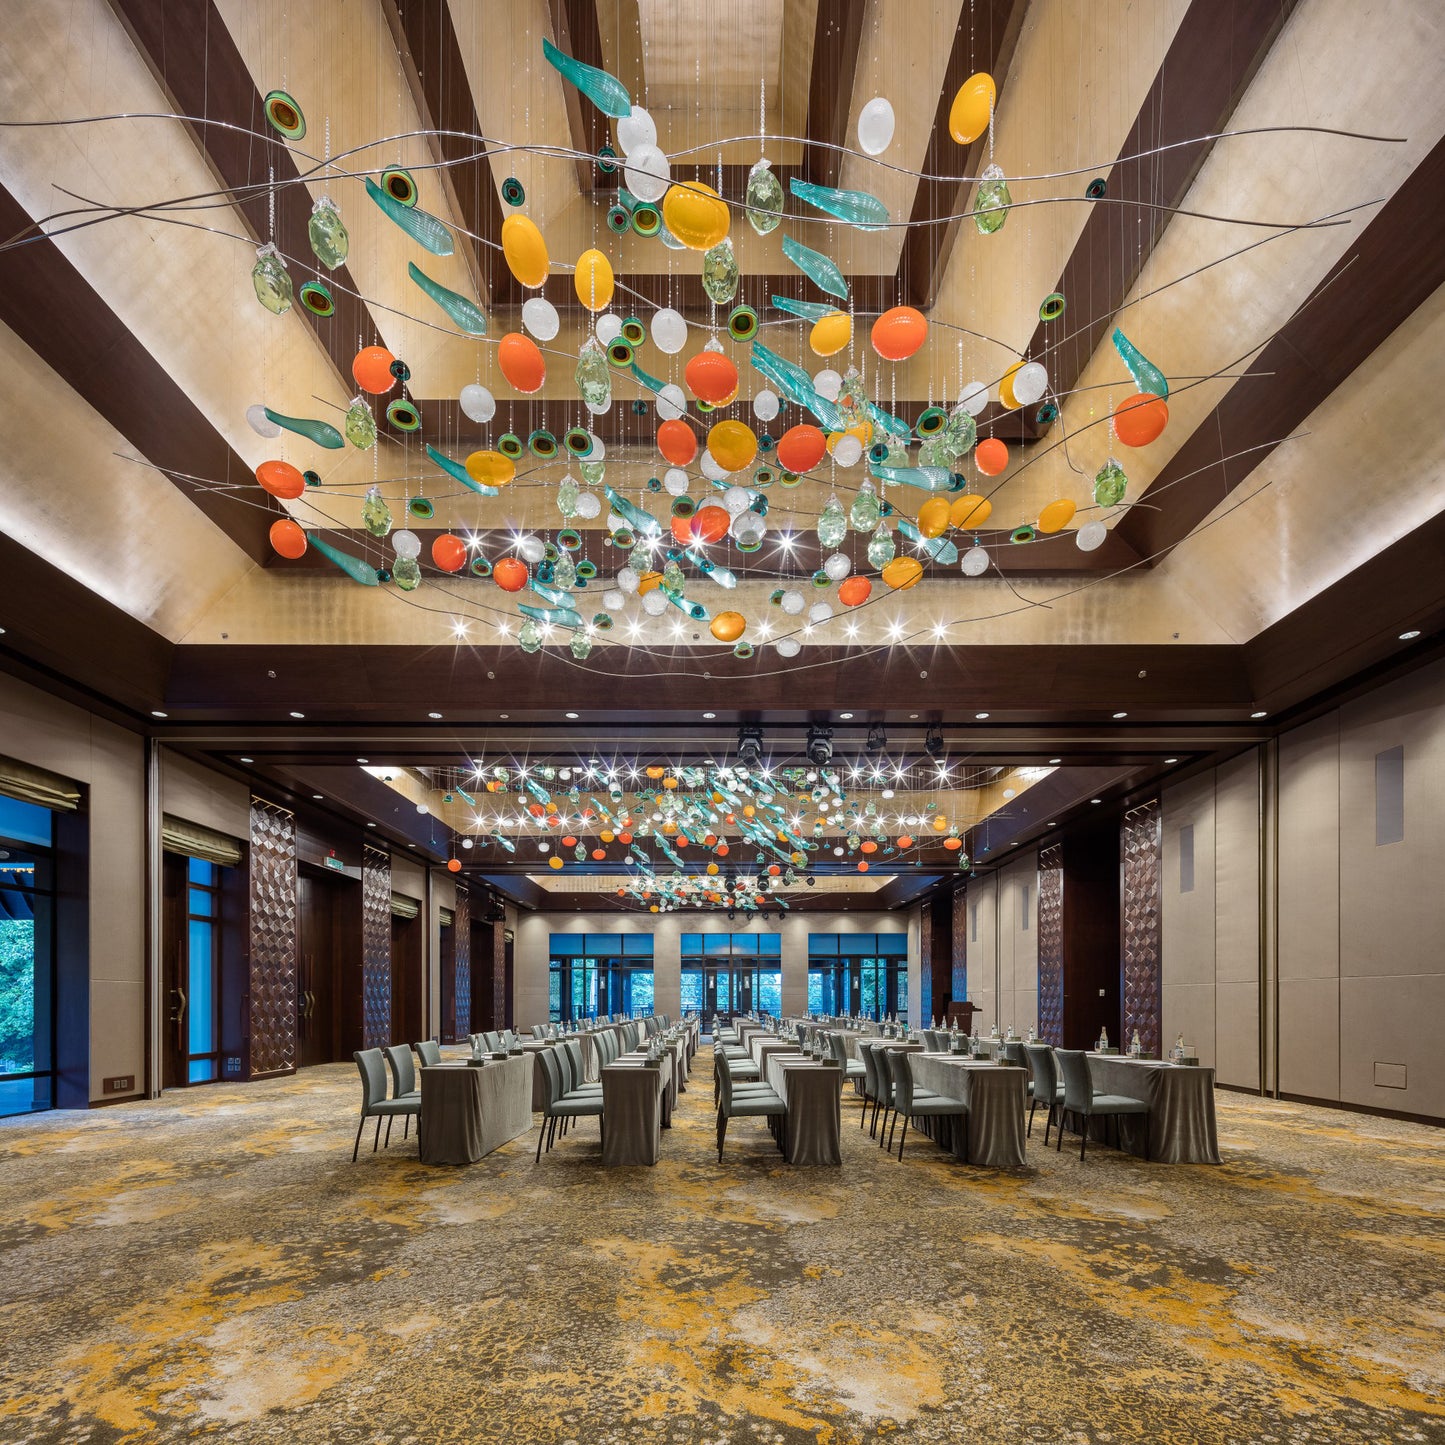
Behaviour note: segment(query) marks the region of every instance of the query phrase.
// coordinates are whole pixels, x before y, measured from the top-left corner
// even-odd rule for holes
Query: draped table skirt
[[[784,1123],[783,1148],[788,1162],[795,1165],[841,1165],[840,1110],[843,1070],[835,1066],[817,1063],[800,1055],[773,1051],[767,1055],[766,1076],[769,1086],[785,1101],[787,1112]]]
[[[1090,1053],[1088,1058],[1094,1091],[1142,1099],[1150,1106],[1147,1121],[1141,1115],[1117,1115],[1120,1147],[1155,1162],[1220,1164],[1214,1103],[1214,1070],[1208,1067],[1175,1065],[1168,1062]],[[1091,1122],[1090,1138],[1104,1138],[1105,1121],[1101,1118]]]
[[[1025,1165],[1025,1112],[1027,1097],[1027,1071],[1021,1068],[976,1061],[949,1054],[918,1053],[909,1060],[916,1085],[969,1104],[967,1117],[920,1119],[917,1123],[964,1162],[983,1167],[1018,1168]]]
[[[651,1068],[639,1056],[636,1063],[618,1061],[602,1069],[604,1136],[601,1162],[606,1166],[655,1165],[660,1151],[661,1129],[671,1120],[668,1104],[670,1070],[664,1066]]]
[[[516,1056],[483,1064],[426,1066],[420,1070],[421,1116],[418,1127],[420,1159],[427,1164],[465,1164],[474,1162],[506,1142],[528,1131],[532,1124],[531,1093],[532,1059]]]

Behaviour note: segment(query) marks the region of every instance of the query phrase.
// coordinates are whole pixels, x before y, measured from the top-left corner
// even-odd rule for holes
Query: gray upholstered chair
[[[585,1046],[580,1039],[566,1040],[560,1047],[564,1055],[564,1079],[567,1084],[567,1094],[596,1093],[599,1097],[603,1088],[600,1082],[588,1083],[586,1079]]]
[[[856,1059],[848,1060],[844,1035],[835,1031],[828,1036],[832,1056],[844,1073],[845,1080],[852,1082],[864,1110],[868,1107],[868,1100],[864,1086],[866,1078],[866,1069],[864,1064]]]
[[[543,1040],[546,1036],[546,1026],[541,1024],[532,1026],[531,1030],[532,1036],[535,1040]]]
[[[1064,1091],[1058,1080],[1053,1048],[1043,1044],[1029,1044],[1023,1046],[1031,1076],[1028,1088],[1030,1103],[1027,1134],[1031,1136],[1032,1124],[1036,1107],[1046,1107],[1045,1147],[1048,1141],[1049,1129],[1055,1118],[1055,1111],[1063,1105]]]
[[[860,1039],[857,1045],[858,1055],[864,1066],[864,1094],[865,1098],[864,1113],[868,1114],[868,1104],[872,1105],[870,1125],[870,1137],[875,1136],[877,1119],[882,1102],[887,1094],[880,1083],[880,1064],[872,1041]],[[860,1117],[860,1130],[863,1121]]]
[[[402,1044],[386,1047],[384,1054],[391,1073],[393,1099],[415,1098],[419,1101],[420,1096],[417,1076],[410,1050]],[[404,1121],[404,1139],[409,1131],[409,1116]],[[388,1122],[388,1140],[390,1126]]]
[[[727,1123],[730,1118],[742,1116],[781,1117],[786,1115],[786,1105],[781,1097],[765,1086],[734,1085],[731,1064],[726,1055],[719,1055],[719,1072],[720,1092],[717,1114],[717,1135],[718,1159],[721,1163]]]
[[[919,1117],[960,1117],[968,1114],[969,1108],[965,1102],[917,1087],[912,1074],[912,1052],[903,1050],[881,1050],[882,1054],[890,1071],[894,1086],[894,1127],[901,1116],[903,1121],[898,1158],[902,1160],[909,1122]],[[891,1130],[889,1141],[891,1153]]]
[[[544,1136],[549,1152],[554,1140],[559,1120],[568,1125],[573,1118],[587,1116],[599,1117],[599,1137],[605,1128],[603,1117],[603,1102],[600,1087],[595,1095],[569,1093],[565,1087],[563,1058],[561,1049],[549,1048],[540,1051],[538,1056],[542,1067],[545,1092],[543,1111],[535,1162],[539,1162]]]
[[[412,1047],[423,1067],[433,1067],[441,1064],[442,1060],[439,1045],[433,1040],[423,1040],[413,1044]]]
[[[353,1163],[357,1160],[360,1139],[366,1120],[374,1117],[377,1121],[373,1149],[374,1154],[379,1146],[382,1117],[388,1120],[388,1146],[391,1119],[397,1116],[420,1116],[420,1095],[387,1099],[387,1073],[382,1051],[378,1049],[354,1051],[353,1057],[357,1065],[363,1089],[362,1108],[353,1150]]]
[[[1085,1157],[1089,1120],[1094,1117],[1115,1118],[1116,1145],[1118,1140],[1117,1117],[1123,1115],[1143,1115],[1145,1119],[1145,1157],[1148,1158],[1148,1123],[1149,1107],[1146,1101],[1128,1096],[1096,1093],[1093,1087],[1088,1057],[1083,1050],[1057,1050],[1053,1051],[1063,1076],[1063,1092],[1057,1149],[1061,1149],[1065,1117],[1072,1113],[1078,1121],[1081,1140],[1080,1159]]]

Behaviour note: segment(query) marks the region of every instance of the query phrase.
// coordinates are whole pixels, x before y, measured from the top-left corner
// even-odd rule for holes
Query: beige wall
[[[247,784],[226,777],[168,748],[161,748],[160,753],[161,806],[163,812],[227,835],[243,842],[249,839],[250,789]]]
[[[965,927],[968,997],[978,1008],[975,1021],[985,1033],[995,1024],[1005,1027],[1012,1025],[1021,1033],[1038,1024],[1038,854],[1031,851],[969,882],[966,900]]]
[[[763,924],[755,919],[748,923],[701,914],[642,915],[563,913],[520,913],[516,919],[514,953],[515,1021],[520,1030],[548,1019],[548,982],[551,932],[651,933],[654,940],[654,981],[656,1010],[676,1017],[680,1011],[681,934],[685,932],[734,932],[777,933],[781,935],[783,1013],[798,1013],[806,1010],[808,933],[908,932],[909,995],[916,1021],[919,975],[918,928],[917,909],[907,912],[853,912],[797,914]]]
[[[142,737],[7,676],[0,675],[0,752],[87,784],[91,834],[90,951],[90,1098],[102,1098],[102,1078],[133,1074],[139,1094],[145,1088],[145,763]]]
[[[1163,1021],[1166,1041],[1183,1032],[1223,1083],[1252,1087],[1274,1086],[1289,1094],[1445,1118],[1445,1057],[1437,1040],[1445,1009],[1445,901],[1439,860],[1445,844],[1445,664],[1435,664],[1282,735],[1278,741],[1277,890],[1266,914],[1266,977],[1260,990],[1260,856],[1262,759],[1258,750],[1164,792]],[[1402,842],[1376,844],[1375,759],[1394,746],[1405,750],[1405,826]],[[1194,828],[1194,890],[1180,891],[1180,829]],[[1277,936],[1277,979],[1268,966],[1269,938]],[[1264,1058],[1260,1060],[1260,995],[1265,1001]]]

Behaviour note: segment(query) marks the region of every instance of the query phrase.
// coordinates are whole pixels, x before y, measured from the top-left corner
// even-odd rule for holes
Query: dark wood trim
[[[282,508],[256,489],[257,507],[240,506],[223,492],[199,489],[173,474],[199,475],[211,482],[255,481],[253,475],[191,399],[54,244],[46,239],[11,250],[5,256],[4,285],[0,287],[0,319],[48,366],[144,457],[167,472],[174,484],[253,560],[260,561],[271,553],[266,530]],[[12,238],[38,231],[30,216],[10,192],[0,186],[0,236]]]
[[[382,0],[381,8],[391,30],[424,129],[448,133],[429,137],[429,144],[440,167],[436,173],[457,219],[477,234],[499,244],[503,214],[490,159],[458,161],[473,154],[478,144],[464,137],[481,136],[482,128],[448,3],[442,0],[431,3],[404,3],[400,0]],[[520,289],[494,251],[460,235],[456,238],[484,307],[521,303]]]
[[[591,0],[547,0],[553,42],[560,50],[585,64],[606,70],[596,10]],[[585,195],[596,190],[599,177],[593,159],[609,135],[607,118],[571,84],[560,80],[573,148],[581,153],[575,162],[579,188]],[[534,64],[538,74],[547,74],[552,70],[541,56],[539,47]]]
[[[222,186],[234,193],[234,204],[253,235],[263,241],[270,236],[268,182],[274,169],[275,219],[274,243],[286,258],[296,288],[311,275],[329,283],[336,309],[332,317],[319,319],[298,303],[292,308],[307,320],[349,390],[357,335],[370,342],[380,335],[347,267],[328,272],[314,259],[307,232],[313,202],[290,150],[264,119],[264,99],[213,0],[108,0],[178,113],[242,127],[234,131],[215,124],[190,126],[195,143]],[[324,117],[313,113],[306,145],[311,146]],[[259,143],[254,136],[265,135],[276,143]]]
[[[1287,324],[1251,365],[1268,379],[1238,381],[1163,468],[1145,497],[1187,476],[1188,484],[1171,489],[1160,510],[1132,509],[1115,530],[1140,556],[1158,558],[1186,537],[1350,376],[1445,280],[1445,248],[1437,244],[1441,197],[1445,192],[1445,142],[1441,140],[1376,215]],[[1426,572],[1439,571],[1438,553]],[[1383,589],[1393,602],[1394,584]]]
[[[1184,146],[1136,161],[1126,157],[1222,130],[1299,0],[1192,0],[1114,164],[1107,171],[1109,203],[1093,208],[1055,288],[1070,303],[1064,317],[1051,323],[1040,322],[1024,354],[1045,362],[1055,393],[1073,390],[1089,361],[1115,323],[1115,317],[1172,217],[1169,209],[1146,209],[1127,202],[1146,202],[1165,208],[1181,205],[1199,171],[1212,152],[1214,142]],[[1089,177],[1070,177],[1063,184],[1085,191]]]
[[[920,169],[927,174],[966,177],[978,176],[986,163],[988,140],[985,134],[962,152],[949,132],[949,116],[954,96],[969,76],[982,70],[992,75],[1001,95],[1030,0],[985,0],[981,4],[965,6],[954,35],[927,149]],[[974,183],[964,179],[918,182],[898,271],[899,290],[906,303],[925,310],[935,305],[963,222],[958,217],[967,209]],[[946,223],[936,223],[943,216],[956,217]]]
[[[836,187],[844,158],[839,150],[827,148],[848,145],[848,121],[861,48],[865,0],[819,0],[811,62],[807,135],[812,144],[807,148],[801,169],[805,178],[818,185]]]
[[[1255,1089],[1216,1082],[1215,1088],[1279,1102],[1289,1102],[1376,1117],[1388,1118],[1438,1128],[1445,1128],[1445,1117],[1426,1115],[1345,1101],[1333,1100],[1282,1092],[1277,1095],[1269,1095]]]

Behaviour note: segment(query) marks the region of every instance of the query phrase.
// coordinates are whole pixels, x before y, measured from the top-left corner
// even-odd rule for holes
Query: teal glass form
[[[671,603],[693,620],[699,622],[708,620],[710,615],[706,607],[699,603],[690,600],[681,593],[663,586],[658,589],[663,592]]]
[[[495,834],[491,836],[491,840],[503,847],[506,852],[513,854],[515,853],[515,846],[509,839],[502,835]]]
[[[644,371],[634,359],[628,368],[631,374],[637,379],[639,383],[654,394],[659,394],[665,385],[661,380]]]
[[[424,444],[425,451],[431,460],[455,480],[470,490],[480,495],[494,497],[500,495],[500,489],[480,483],[473,479],[462,464],[445,455],[429,444]]]
[[[849,293],[846,281],[836,265],[830,258],[801,244],[789,236],[783,236],[782,249],[785,257],[825,292],[846,301]]]
[[[731,570],[715,562],[693,547],[688,547],[684,555],[698,568],[700,572],[725,590],[734,590],[737,585],[737,577]]]
[[[875,196],[861,191],[843,190],[802,181],[794,177],[790,179],[790,192],[800,200],[827,214],[865,231],[882,230],[890,220],[887,206]]]
[[[628,522],[638,534],[648,536],[659,536],[663,529],[656,518],[618,493],[609,485],[604,485],[604,492],[614,512]]]
[[[900,515],[898,519],[898,528],[900,535],[923,550],[926,556],[931,560],[942,565],[951,566],[958,562],[959,554],[956,545],[945,537],[929,539],[924,537],[918,527],[911,519]]]
[[[750,358],[753,366],[777,386],[780,392],[791,401],[811,411],[825,427],[831,430],[845,430],[847,425],[837,405],[818,394],[809,375],[802,368],[778,355],[761,343],[754,341],[750,349]]]
[[[333,546],[314,532],[308,532],[307,537],[309,544],[355,581],[364,586],[379,586],[380,579],[376,569],[360,559]]]
[[[303,436],[323,447],[330,449],[340,449],[346,444],[341,432],[333,426],[320,420],[291,418],[267,408],[263,408],[268,419],[274,424]]]
[[[870,469],[874,477],[885,482],[905,484],[930,493],[946,492],[954,489],[953,473],[946,468],[929,466],[901,467],[873,464]]]
[[[461,331],[471,336],[482,337],[487,334],[487,320],[484,314],[474,302],[432,280],[413,263],[408,262],[408,273],[411,279],[432,299]]]
[[[629,92],[621,82],[605,71],[579,61],[563,52],[544,37],[542,42],[544,57],[566,80],[591,101],[605,114],[616,119],[625,118],[631,114],[632,106]]]
[[[1112,335],[1113,344],[1140,391],[1166,399],[1169,394],[1168,382],[1163,373],[1133,345],[1120,329],[1115,328]]]
[[[584,623],[579,613],[569,607],[554,607],[540,608],[525,604],[519,604],[518,609],[523,615],[540,623],[553,625],[570,629],[580,628]]]
[[[909,439],[912,434],[911,429],[907,422],[884,411],[870,401],[867,408],[874,423],[891,436],[900,439]]]
[[[408,207],[397,201],[379,186],[368,176],[363,179],[367,193],[388,218],[431,253],[438,256],[449,256],[453,254],[453,243],[450,231],[439,219],[415,206]]]
[[[772,294],[770,301],[774,308],[810,321],[815,321],[836,313],[838,308],[830,304],[804,301]]]
[[[569,608],[573,605],[566,590],[552,585],[533,577],[530,582],[530,590],[549,606]],[[539,799],[545,804],[550,801],[550,795]],[[531,780],[527,780],[529,786]]]

